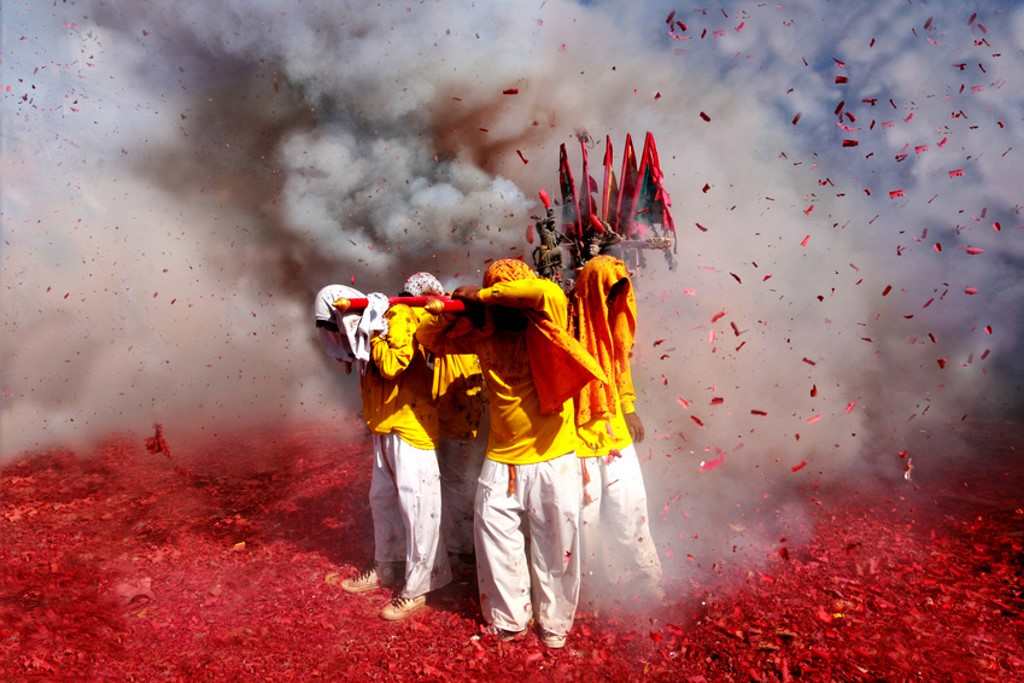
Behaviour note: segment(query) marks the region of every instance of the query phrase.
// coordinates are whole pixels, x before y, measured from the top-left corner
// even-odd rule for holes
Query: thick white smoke
[[[807,480],[900,478],[902,448],[926,463],[929,433],[965,414],[999,411],[1014,401],[1022,249],[1019,189],[1024,13],[981,2],[978,12],[901,3],[745,3],[704,10],[678,5],[674,38],[666,35],[669,6],[430,2],[408,5],[238,2],[95,2],[89,10],[5,10],[5,43],[11,50],[13,25],[33,37],[4,62],[4,244],[1,453],[161,421],[209,430],[277,418],[326,416],[353,399],[310,342],[309,300],[320,284],[354,278],[359,288],[394,291],[409,270],[428,268],[449,284],[477,280],[485,258],[527,253],[523,237],[537,188],[555,189],[558,146],[583,129],[599,140],[655,132],[680,232],[680,267],[670,273],[657,261],[637,278],[642,297],[637,377],[650,440],[644,445],[659,538],[677,561],[689,552],[704,570],[738,544],[755,555],[764,549],[743,521],[750,514],[777,514],[782,526],[800,520],[802,505],[759,510],[764,494]]]

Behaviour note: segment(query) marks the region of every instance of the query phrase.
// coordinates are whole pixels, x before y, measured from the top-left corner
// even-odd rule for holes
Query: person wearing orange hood
[[[423,324],[417,332],[417,340],[436,355],[476,353],[483,373],[490,417],[487,451],[476,492],[474,529],[481,608],[485,619],[499,639],[510,640],[524,636],[532,616],[539,622],[541,643],[554,649],[563,647],[573,622],[579,594],[580,574],[578,533],[580,486],[572,397],[593,378],[605,379],[601,369],[568,332],[567,298],[557,284],[539,278],[524,262],[501,258],[486,269],[482,287],[460,287],[453,296],[467,303],[466,315],[444,316]]]
[[[609,381],[592,380],[582,389],[575,404],[583,485],[581,520],[581,556],[585,601],[589,603],[597,594],[613,594],[624,600],[640,597],[662,598],[662,567],[650,533],[646,491],[634,442],[641,442],[644,437],[643,425],[635,410],[636,396],[631,375],[631,358],[637,326],[636,298],[625,263],[611,256],[601,255],[590,259],[577,276],[573,298],[576,315],[576,335],[583,346],[599,363]],[[622,591],[636,590],[639,594],[629,594]],[[614,580],[614,591],[607,585]]]

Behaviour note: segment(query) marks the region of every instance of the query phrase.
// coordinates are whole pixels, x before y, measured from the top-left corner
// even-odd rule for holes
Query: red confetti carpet
[[[469,576],[447,589],[417,618],[394,626],[376,618],[388,595],[348,596],[337,584],[371,554],[366,445],[345,443],[312,427],[222,440],[215,446],[151,453],[139,437],[114,436],[88,454],[58,450],[26,455],[0,471],[0,680],[278,680],[343,679],[492,680],[851,681],[1024,680],[1024,476],[1014,448],[1020,428],[1004,425],[978,445],[979,455],[965,465],[928,473],[920,457],[918,484],[890,488],[888,495],[807,491],[817,501],[811,542],[776,553],[761,568],[732,567],[708,585],[670,586],[670,601],[656,614],[628,620],[582,613],[567,649],[546,652],[534,637],[507,645],[479,635],[479,616]]]

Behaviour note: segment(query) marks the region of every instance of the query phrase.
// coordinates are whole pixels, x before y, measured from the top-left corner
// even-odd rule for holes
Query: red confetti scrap
[[[791,121],[792,125],[797,125],[802,115],[799,111],[793,117]]]
[[[654,96],[654,100],[658,100],[661,99],[662,95],[660,91],[657,91]]]
[[[890,199],[900,198],[904,197],[904,189],[894,189],[889,191],[889,195]]]
[[[762,277],[762,282],[764,282],[771,278],[772,277],[772,273],[768,273]]]
[[[893,287],[890,283],[884,289],[882,293],[883,298],[884,297],[886,296],[892,291]]]
[[[751,415],[760,416],[767,416],[767,412],[763,410],[759,409],[751,409],[750,411]]]
[[[812,384],[812,386],[809,392],[810,397],[816,397],[818,393],[818,388],[817,390],[816,384]]]
[[[701,111],[699,114],[700,118],[706,122],[710,122],[711,121],[711,117],[707,114],[705,112]]]
[[[845,139],[841,142],[843,147],[855,147],[859,145],[858,140],[854,139]]]
[[[807,466],[807,461],[803,460],[799,463],[791,467],[791,472],[797,472],[803,469]]]
[[[980,360],[985,360],[990,354],[990,349],[986,349],[980,356]]]
[[[665,337],[660,339],[656,339],[653,343],[654,348],[655,347],[659,346],[665,342],[666,341]]]
[[[730,272],[729,275],[735,279],[739,284],[742,284],[742,280],[741,280],[740,276],[734,273]]]
[[[984,332],[988,335],[990,335],[993,333],[993,329],[991,325],[986,325],[984,328]]]
[[[519,157],[523,163],[525,165],[529,163],[528,159],[526,158],[521,150],[517,149],[516,152]]]
[[[504,95],[515,95],[519,94],[519,89],[517,88],[509,88],[502,91],[503,96]]]
[[[848,83],[848,77],[843,75],[836,75],[835,78],[834,82],[837,84],[844,84]]]
[[[941,243],[936,242],[933,246],[934,251],[937,253],[941,253],[942,251],[942,247]]]
[[[992,226],[994,231],[999,232],[1001,231],[1001,223],[997,221],[993,222]]]
[[[690,405],[690,402],[686,399],[680,396],[681,397],[677,397],[677,401],[681,407],[685,408],[683,409],[688,409]]]
[[[709,229],[700,223],[698,222],[695,224],[698,229],[703,232],[707,232],[708,230]]]
[[[692,421],[700,427],[704,427],[705,426],[703,421],[698,417],[691,414],[690,418]]]
[[[966,287],[964,291],[965,294],[971,296],[976,295],[978,291],[977,288],[973,287]]]
[[[812,204],[808,206],[803,210],[804,214],[809,216],[813,211],[814,209],[814,205]]]
[[[847,404],[845,411],[847,414],[852,413],[857,403],[857,401],[852,401]]]
[[[713,397],[710,401],[710,405],[719,405],[723,404],[725,399],[722,397]]]
[[[806,357],[803,357],[802,360],[803,363],[813,366],[816,366],[816,362]]]
[[[712,470],[722,465],[725,459],[725,454],[723,451],[719,451],[718,457],[711,460],[701,461],[700,466],[701,470],[706,471]]]
[[[814,424],[818,422],[822,419],[823,415],[814,415],[804,420],[808,424]]]
[[[712,316],[711,321],[712,324],[715,323],[726,315],[726,313],[724,310],[716,313]]]
[[[704,193],[707,193],[711,188],[712,187],[708,184],[706,182],[702,189],[703,194]]]
[[[937,358],[937,363],[940,369],[944,369],[945,368],[947,363],[947,359],[945,358]]]
[[[963,169],[954,169],[948,172],[949,178],[961,177],[965,174]]]
[[[800,242],[800,246],[806,248],[811,238],[811,235],[807,234]]]
[[[984,253],[984,249],[979,247],[967,246],[965,249],[966,253],[970,255],[976,255]]]

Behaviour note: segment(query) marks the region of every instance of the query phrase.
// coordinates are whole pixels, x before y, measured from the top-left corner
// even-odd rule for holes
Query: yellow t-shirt
[[[473,327],[467,318],[459,318],[452,321],[436,318],[420,326],[416,339],[437,355],[471,353],[478,355],[489,403],[490,427],[486,457],[497,462],[517,465],[543,462],[576,451],[577,439],[571,400],[565,401],[560,411],[542,415],[536,388],[534,384],[524,331],[481,330]],[[480,290],[480,298],[485,302],[530,310],[548,318],[563,328],[567,317],[567,301],[558,286],[545,280],[531,279],[511,282]]]
[[[584,425],[578,426],[579,445],[576,452],[579,457],[596,457],[609,455],[612,451],[624,449],[633,443],[623,414],[635,412],[635,391],[630,370],[621,379],[618,388],[620,400],[613,415],[607,419],[596,418]]]
[[[451,354],[434,358],[434,378],[433,395],[437,403],[441,438],[471,441],[477,437],[483,408],[483,378],[479,360],[475,355],[467,354]]]
[[[437,408],[432,396],[433,372],[427,362],[426,355],[415,339],[415,332],[420,323],[430,315],[425,310],[397,304],[385,313],[389,323],[388,333],[371,339],[371,362],[361,380],[364,419],[372,432],[379,434],[395,433],[415,448],[434,451],[439,437],[439,422]]]

